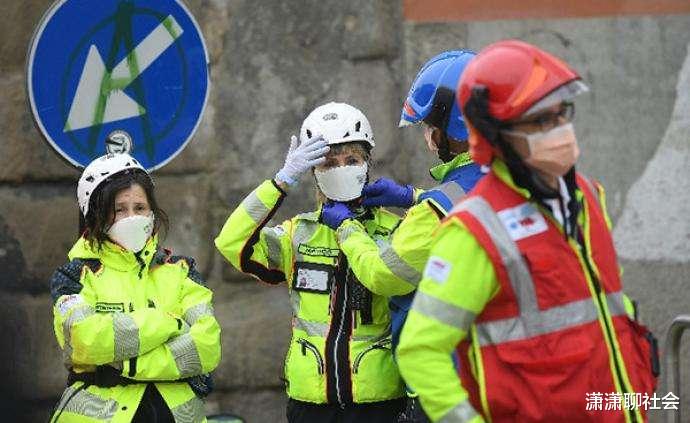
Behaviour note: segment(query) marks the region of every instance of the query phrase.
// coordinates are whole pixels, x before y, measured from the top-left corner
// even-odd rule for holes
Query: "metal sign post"
[[[81,168],[106,151],[124,151],[131,147],[131,153],[149,170],[160,168],[177,155],[191,139],[201,119],[208,96],[209,85],[208,56],[202,35],[193,17],[180,0],[57,0],[46,13],[37,28],[30,46],[27,70],[28,95],[35,121],[46,141],[68,162]],[[108,137],[121,130],[127,137]],[[116,147],[118,139],[125,144]]]
[[[678,423],[682,421],[681,416],[683,409],[683,395],[681,394],[680,373],[680,364],[679,360],[681,340],[683,333],[686,329],[690,329],[690,315],[680,315],[675,318],[671,324],[667,333],[665,345],[664,364],[664,388],[666,392],[672,392],[679,397],[679,405],[678,410],[668,410],[666,413],[666,421],[669,423]]]

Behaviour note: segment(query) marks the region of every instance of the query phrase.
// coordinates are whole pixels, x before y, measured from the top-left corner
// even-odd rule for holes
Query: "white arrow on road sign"
[[[108,73],[98,49],[95,45],[91,44],[63,132],[86,128],[98,124],[106,123],[138,116],[145,113],[145,109],[127,95],[123,90],[142,73],[184,32],[171,14],[162,22],[124,58]]]

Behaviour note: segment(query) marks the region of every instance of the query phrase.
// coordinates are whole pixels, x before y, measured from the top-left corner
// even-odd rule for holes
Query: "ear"
[[[424,126],[424,137],[428,147],[430,151],[438,151],[438,146],[440,142],[440,137],[441,133],[439,129],[435,127],[429,126]]]

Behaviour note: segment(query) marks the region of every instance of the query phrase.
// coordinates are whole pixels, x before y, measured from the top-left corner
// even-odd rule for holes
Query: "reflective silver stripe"
[[[174,419],[176,423],[198,423],[203,422],[205,417],[204,401],[195,396],[188,401],[178,406],[171,409]]]
[[[363,230],[354,224],[347,224],[349,225],[342,226],[337,230],[338,242],[343,244],[353,233]]]
[[[98,420],[109,421],[113,418],[118,408],[118,403],[112,399],[106,400],[79,387],[70,386],[65,390],[58,405],[57,410],[63,410],[63,413],[72,413],[77,414]],[[73,393],[77,390],[80,390],[75,394]]]
[[[464,331],[467,331],[476,318],[476,314],[468,310],[445,302],[439,299],[420,291],[416,291],[411,309],[416,311],[424,315],[435,319],[447,325],[458,328]]]
[[[302,330],[306,332],[308,336],[326,337],[329,329],[329,323],[317,322],[310,321],[297,317],[293,318],[293,319],[293,325],[295,329]]]
[[[62,326],[63,328],[64,346],[63,353],[63,363],[68,369],[72,367],[72,362],[71,358],[73,350],[71,343],[71,329],[73,325],[87,318],[95,313],[95,309],[87,304],[80,303],[72,310],[68,318],[64,321]]]
[[[112,314],[114,337],[114,361],[121,361],[139,355],[139,330],[132,316],[128,314],[118,312]]]
[[[439,423],[457,423],[466,422],[478,416],[477,412],[474,409],[471,405],[467,399],[457,405],[447,413],[443,416]]]
[[[481,223],[499,252],[503,263],[508,273],[509,279],[517,299],[519,309],[522,314],[538,312],[538,306],[532,278],[525,262],[517,246],[508,233],[496,214],[488,203],[482,197],[472,197],[458,204],[455,210],[460,211],[467,211]]]
[[[184,312],[183,318],[187,324],[191,326],[195,324],[198,319],[204,316],[213,316],[214,311],[212,305],[207,303],[202,303],[191,307]]]
[[[355,335],[351,337],[352,341],[359,342],[366,342],[377,343],[391,336],[391,329],[390,324],[387,329],[383,333],[376,335]]]
[[[293,311],[293,316],[297,316],[299,313],[301,302],[300,294],[292,289],[289,289],[290,301],[291,306]]]
[[[482,224],[498,251],[506,269],[519,306],[520,316],[512,318],[480,323],[476,324],[479,345],[493,345],[516,340],[521,340],[558,331],[593,322],[599,318],[598,310],[593,298],[578,300],[544,310],[539,310],[533,281],[522,256],[518,248],[495,213],[484,199],[476,196],[459,204],[456,210],[468,211]],[[612,315],[626,313],[621,292],[606,295],[606,299]]]
[[[304,261],[304,257],[299,251],[299,245],[302,243],[307,243],[314,235],[318,229],[319,225],[315,222],[300,220],[298,220],[295,225],[294,234],[292,239],[294,256],[296,261]]]
[[[523,314],[519,317],[480,323],[476,325],[478,339],[480,346],[493,345],[518,340],[522,340],[558,331],[593,322],[598,319],[597,309],[592,298],[587,298],[551,308],[537,313]]]
[[[243,200],[241,204],[242,206],[256,224],[260,224],[270,211],[270,209],[264,205],[258,196],[257,192],[258,188],[253,191]]]
[[[397,254],[389,243],[383,243],[379,245],[379,255],[381,259],[386,265],[389,270],[399,278],[415,286],[416,287],[419,283],[422,277],[421,273],[408,264]]]
[[[446,195],[452,204],[456,204],[459,200],[465,196],[465,192],[459,184],[455,182],[451,181],[439,186],[437,189]]]
[[[606,295],[607,305],[611,316],[618,316],[622,315],[627,316],[627,311],[625,305],[623,292],[619,291],[618,292],[610,293]]]
[[[281,249],[280,237],[275,228],[262,228],[261,232],[265,237],[268,253],[267,255],[269,268],[274,269],[283,270],[283,263]]]
[[[176,363],[179,372],[182,378],[197,375],[202,373],[202,367],[200,358],[196,346],[190,333],[186,333],[175,338],[168,342],[167,345],[170,349]]]
[[[82,304],[73,309],[67,319],[63,323],[63,332],[64,338],[66,343],[68,343],[71,337],[71,329],[73,325],[85,319],[90,316],[95,314],[94,308],[86,304]]]

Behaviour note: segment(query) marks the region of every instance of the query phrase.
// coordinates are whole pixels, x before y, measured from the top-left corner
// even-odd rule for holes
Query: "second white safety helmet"
[[[133,157],[126,153],[110,153],[94,159],[84,170],[78,182],[77,191],[77,197],[80,210],[85,218],[88,212],[90,199],[95,190],[108,178],[123,171],[134,169],[138,169],[149,175],[138,161]]]
[[[300,132],[300,139],[302,142],[320,134],[329,145],[358,141],[365,142],[372,148],[375,146],[373,130],[366,116],[358,109],[346,103],[330,102],[314,109],[304,120]]]

